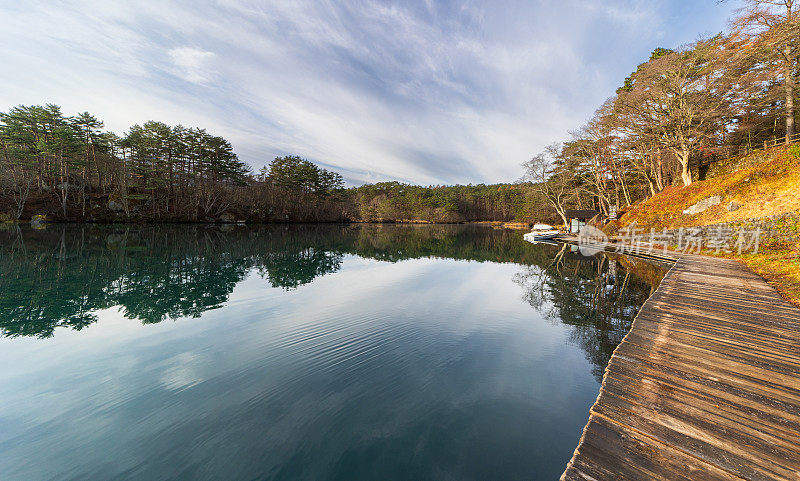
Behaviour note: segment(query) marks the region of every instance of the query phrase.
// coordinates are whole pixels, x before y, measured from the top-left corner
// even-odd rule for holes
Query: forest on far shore
[[[259,171],[254,171],[237,157],[230,142],[205,130],[153,121],[133,126],[122,136],[103,130],[104,122],[87,112],[67,117],[57,105],[18,106],[0,114],[0,220],[24,220],[43,214],[51,221],[132,222],[272,222],[405,221],[454,222],[493,220],[508,221],[546,213],[540,210],[537,195],[528,186],[507,184],[492,185],[418,186],[389,181],[345,189],[342,176],[297,156],[277,157]]]

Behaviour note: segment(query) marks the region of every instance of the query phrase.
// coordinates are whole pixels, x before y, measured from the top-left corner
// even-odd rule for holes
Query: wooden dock
[[[697,256],[681,256],[653,295],[642,307],[630,331],[614,353],[605,372],[602,387],[574,455],[561,479],[569,481],[643,480],[800,480],[800,310],[781,298],[775,290],[737,261]]]

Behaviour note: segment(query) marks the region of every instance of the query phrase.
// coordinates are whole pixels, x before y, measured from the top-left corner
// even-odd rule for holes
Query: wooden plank
[[[634,320],[631,330],[612,355],[602,385],[579,444],[561,480],[800,480],[800,310],[783,300],[767,283],[736,261],[682,254]]]

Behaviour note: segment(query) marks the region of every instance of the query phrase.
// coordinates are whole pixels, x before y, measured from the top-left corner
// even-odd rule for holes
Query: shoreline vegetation
[[[53,222],[196,222],[202,223],[259,222],[411,222],[453,223],[483,221],[520,221],[554,215],[546,210],[535,190],[522,184],[416,186],[397,182],[385,182],[345,188],[342,176],[297,156],[288,155],[276,158],[257,172],[238,158],[229,142],[202,129],[171,126],[155,121],[133,126],[122,136],[103,131],[103,121],[86,112],[73,116],[65,116],[57,105],[50,104],[42,106],[18,106],[0,114],[0,221],[27,220],[40,215]]]
[[[657,48],[622,84],[566,142],[553,144],[525,164],[527,179],[566,223],[565,210],[589,204],[600,214],[594,224],[612,236],[632,226],[654,232],[709,226],[752,228],[766,225],[771,232],[756,254],[741,255],[705,249],[703,253],[736,258],[763,277],[788,300],[800,306],[800,137],[797,131],[798,110],[796,100],[800,78],[800,18],[797,0],[743,0],[727,31],[675,48]]]

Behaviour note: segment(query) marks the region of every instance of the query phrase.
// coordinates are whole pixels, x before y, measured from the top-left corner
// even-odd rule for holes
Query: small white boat
[[[530,232],[523,235],[525,241],[532,242],[537,242],[552,239],[556,237],[562,233],[552,226],[545,224],[535,224]]]

